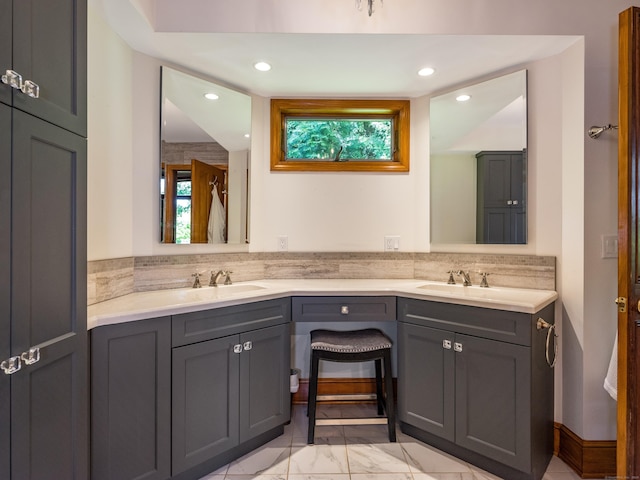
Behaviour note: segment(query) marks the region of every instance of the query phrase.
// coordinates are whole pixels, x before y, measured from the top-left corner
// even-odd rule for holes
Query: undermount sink
[[[220,285],[216,287],[205,286],[201,288],[196,288],[182,289],[180,295],[183,300],[194,301],[223,298],[229,296],[265,289],[266,287],[256,284],[232,284],[230,285]]]
[[[417,287],[422,290],[429,291],[440,294],[449,295],[461,298],[474,298],[486,300],[505,301],[526,301],[530,300],[537,295],[542,295],[543,292],[533,290],[513,288],[480,287],[476,285],[472,286],[463,286],[462,284],[430,283],[426,283]]]
[[[261,290],[265,288],[263,286],[255,284],[234,284],[230,285],[220,285],[212,288],[217,291],[216,294],[218,296],[222,296],[253,291],[257,290]]]

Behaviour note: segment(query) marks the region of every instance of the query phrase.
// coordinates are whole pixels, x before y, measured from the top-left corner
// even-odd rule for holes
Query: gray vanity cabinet
[[[157,480],[170,478],[171,398],[171,329],[170,316],[154,319],[98,327],[91,330],[91,480],[130,480],[134,479]]]
[[[172,357],[172,472],[174,476],[186,472],[203,474],[228,462],[280,433],[290,417],[289,375],[290,371],[290,299],[273,300],[173,316],[174,347]]]
[[[49,0],[45,2],[33,0],[1,0],[0,8],[0,74],[4,75],[9,69],[21,76],[23,85],[32,82],[39,87],[39,98],[34,98],[0,81],[0,101],[82,136],[87,135],[86,99],[87,85],[86,74],[87,52],[86,42],[87,32],[87,13],[86,0]]]
[[[513,479],[541,479],[553,451],[553,370],[546,364],[545,353],[546,331],[538,332],[535,327],[537,317],[553,324],[553,305],[534,315],[466,306],[398,298],[399,313],[399,417],[403,431],[503,477]]]

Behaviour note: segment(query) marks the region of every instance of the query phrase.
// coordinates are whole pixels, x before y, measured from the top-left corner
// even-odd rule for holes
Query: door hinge
[[[620,313],[626,313],[627,309],[627,298],[625,297],[616,297],[615,302],[618,307],[619,314]]]

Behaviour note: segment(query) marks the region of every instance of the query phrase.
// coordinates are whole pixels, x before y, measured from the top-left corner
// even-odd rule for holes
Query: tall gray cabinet
[[[482,151],[477,154],[477,193],[476,242],[484,244],[526,244],[526,151]]]
[[[0,0],[0,167],[0,333],[0,479],[83,479],[88,478],[86,281],[86,0]]]

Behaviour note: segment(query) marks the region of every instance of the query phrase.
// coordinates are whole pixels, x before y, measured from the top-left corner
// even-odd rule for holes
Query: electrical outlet
[[[394,235],[388,235],[384,237],[384,251],[398,251],[399,249],[400,236]]]
[[[277,250],[282,252],[287,251],[288,251],[288,236],[284,235],[282,235],[277,237]]]

